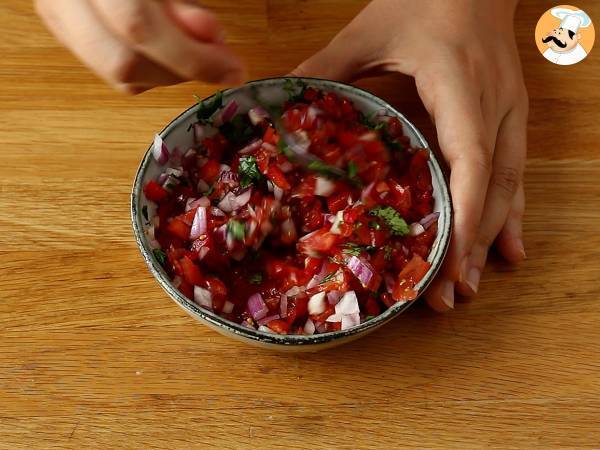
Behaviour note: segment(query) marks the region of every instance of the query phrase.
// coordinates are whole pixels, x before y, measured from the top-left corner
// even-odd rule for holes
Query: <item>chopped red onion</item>
[[[378,139],[378,134],[374,131],[368,131],[360,136],[359,139],[359,140],[364,141],[374,141]]]
[[[267,316],[269,310],[262,297],[260,293],[256,293],[248,298],[247,305],[248,311],[254,320],[259,320]]]
[[[215,115],[213,121],[214,125],[218,127],[230,121],[234,116],[238,108],[238,103],[234,100],[230,100],[223,108],[220,112]]]
[[[199,206],[196,210],[190,233],[190,239],[196,239],[207,232],[207,211],[206,207]]]
[[[225,164],[221,164],[220,167],[219,171],[219,175],[223,176],[223,173],[232,171],[231,170],[231,168],[229,165]]]
[[[237,152],[240,154],[247,154],[252,152],[258,149],[262,146],[264,140],[260,139],[256,139]]]
[[[336,305],[335,310],[336,314],[345,315],[359,313],[360,311],[357,297],[354,291],[347,291]]]
[[[358,257],[353,255],[347,260],[346,264],[348,268],[359,280],[364,287],[368,286],[374,274],[374,269],[368,261],[362,257]]]
[[[312,335],[314,334],[316,329],[315,324],[310,318],[308,318],[304,326],[304,333],[308,335]]]
[[[323,321],[322,323],[315,323],[316,329],[319,333],[323,333],[327,331],[326,325]]]
[[[295,296],[299,294],[303,291],[302,287],[298,286],[294,286],[284,293],[287,297],[291,297]]]
[[[224,306],[223,304],[222,312],[228,314],[232,312],[234,307],[234,305],[233,303],[229,301],[225,301]]]
[[[227,185],[231,188],[236,188],[239,184],[239,174],[230,170],[226,170],[222,172],[221,173],[219,177],[219,181]]]
[[[392,275],[388,273],[385,273],[383,278],[385,283],[386,289],[388,293],[392,293],[395,283],[394,279]]]
[[[224,217],[225,215],[225,213],[220,209],[216,207],[211,207],[210,212],[213,216]]]
[[[439,212],[435,212],[426,216],[418,222],[423,226],[423,228],[426,230],[434,223],[438,220],[440,214]]]
[[[327,296],[328,302],[331,305],[336,305],[339,301],[342,295],[342,291],[333,290],[335,291],[331,291],[327,292]]]
[[[326,197],[332,194],[335,188],[334,184],[331,180],[321,177],[316,177],[316,180],[314,194],[318,196],[324,196]]]
[[[361,200],[364,202],[370,195],[375,185],[375,182],[372,182],[363,189],[361,193]]]
[[[208,127],[200,123],[196,123],[195,125],[194,123],[194,140],[196,144],[200,144],[207,136]]]
[[[198,259],[201,260],[207,255],[210,250],[208,247],[202,247],[198,252]]]
[[[280,164],[280,168],[284,173],[288,173],[292,171],[294,167],[293,167],[292,163],[288,161],[284,161],[284,162]]]
[[[307,289],[310,289],[316,286],[322,281],[324,277],[328,275],[327,270],[326,263],[323,263],[319,272],[313,276],[309,282],[306,286]]]
[[[280,314],[281,318],[283,318],[287,317],[287,304],[288,302],[287,295],[283,294],[281,294],[280,299]]]
[[[281,200],[283,196],[284,192],[279,186],[275,185],[274,186],[273,190],[274,196],[274,198],[277,200]]]
[[[318,108],[313,104],[311,104],[307,110],[306,115],[306,119],[311,123],[316,119],[318,115],[320,115],[324,112]]]
[[[294,223],[292,219],[288,218],[281,224],[283,234],[289,236],[294,242],[296,239],[297,235],[297,231]]]
[[[310,297],[308,304],[308,313],[311,315],[317,315],[322,313],[326,310],[327,306],[325,299],[326,293],[324,292],[320,292]]]
[[[278,152],[277,147],[272,144],[264,142],[262,145],[262,148],[272,155],[276,155]]]
[[[330,229],[330,232],[334,234],[341,234],[340,225],[344,222],[343,217],[343,210],[337,212],[332,223],[332,225]]]
[[[259,320],[257,320],[257,323],[260,325],[266,325],[270,322],[274,320],[280,319],[280,315],[279,314],[275,314],[263,318]]]
[[[330,315],[326,320],[326,322],[334,323],[341,322],[342,318],[342,315],[337,313]]]
[[[166,173],[161,173],[157,179],[157,183],[161,185],[163,185],[167,179],[169,175]]]
[[[152,151],[155,159],[159,164],[163,165],[169,160],[170,152],[167,146],[164,142],[160,135],[156,134],[154,140]]]
[[[261,325],[258,327],[258,331],[266,332],[269,333],[273,333],[273,331],[269,328],[267,326]]]
[[[251,123],[256,126],[257,125],[264,121],[265,119],[269,118],[269,114],[265,111],[265,109],[259,106],[253,108],[248,111],[248,116]]]
[[[409,227],[409,236],[415,237],[425,232],[425,228],[420,223],[416,222],[415,223],[411,223]]]
[[[194,302],[203,307],[208,309],[212,309],[212,295],[210,291],[206,289],[202,288],[198,286],[194,286]]]
[[[343,315],[341,319],[341,330],[345,330],[360,324],[360,315],[358,312],[356,313],[345,315]]]
[[[237,210],[247,204],[251,197],[252,192],[252,188],[249,188],[237,196],[231,192],[227,193],[219,203],[218,206],[222,211],[229,213]]]

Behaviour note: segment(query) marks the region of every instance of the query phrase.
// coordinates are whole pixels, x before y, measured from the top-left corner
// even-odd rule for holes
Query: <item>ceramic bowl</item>
[[[160,285],[175,302],[194,318],[224,335],[252,344],[284,351],[313,351],[346,343],[363,336],[382,326],[406,310],[414,302],[398,303],[375,318],[347,330],[323,333],[309,336],[273,334],[246,328],[229,321],[210,311],[200,307],[180,293],[172,284],[168,276],[154,256],[145,234],[146,222],[141,212],[145,205],[150,216],[154,214],[154,205],[146,200],[143,194],[143,187],[148,181],[157,177],[163,169],[154,160],[150,146],[146,152],[135,177],[131,199],[131,210],[134,234],[141,253],[150,270]],[[446,180],[438,162],[432,152],[429,164],[432,175],[435,202],[434,211],[439,212],[438,233],[428,260],[431,264],[430,270],[415,288],[420,295],[427,288],[439,269],[445,256],[450,238],[452,215],[451,203]],[[406,134],[414,147],[429,148],[421,132],[399,112],[382,99],[361,89],[334,81],[304,78],[305,83],[321,90],[338,93],[350,99],[359,110],[368,115],[374,112],[397,116],[402,123]],[[258,93],[263,101],[273,104],[281,104],[287,97],[284,87],[287,78],[272,78],[247,83],[243,86],[223,91],[224,101],[235,98],[242,112],[252,107],[248,104],[249,92]],[[170,148],[186,149],[193,145],[193,132],[188,129],[195,120],[196,104],[182,113],[163,129],[160,135]]]

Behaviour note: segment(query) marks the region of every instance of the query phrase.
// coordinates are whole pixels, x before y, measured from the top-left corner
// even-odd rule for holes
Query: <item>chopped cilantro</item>
[[[227,233],[231,235],[234,239],[239,241],[243,241],[245,237],[245,224],[233,219],[228,222],[227,227]]]
[[[342,253],[355,256],[360,256],[361,252],[361,248],[359,247],[349,247],[351,248],[346,248],[342,250]]]
[[[252,126],[247,117],[248,115],[238,114],[231,120],[220,127],[220,132],[225,136],[227,140],[235,145],[240,145],[247,142],[249,138],[253,137],[254,132]]]
[[[357,174],[358,168],[355,162],[354,161],[350,161],[348,164],[348,177],[350,178],[354,178]]]
[[[203,194],[208,197],[212,195],[215,189],[215,184],[214,184],[209,187],[208,191],[207,191]]]
[[[389,206],[385,207],[377,207],[373,209],[369,212],[370,215],[379,217],[385,222],[387,226],[390,230],[393,235],[398,235],[402,236],[409,233],[409,228],[406,222],[394,208]]]
[[[294,154],[292,150],[290,150],[286,143],[285,143],[283,139],[280,139],[277,144],[277,147],[280,153],[287,157],[288,159],[293,160],[294,158]]]
[[[148,210],[147,205],[144,205],[142,208],[142,214],[146,221],[148,221]]]
[[[288,101],[297,103],[305,101],[304,96],[304,92],[307,87],[306,83],[302,80],[294,80],[287,78],[284,83],[283,89],[288,95]],[[298,93],[297,91],[299,87],[300,91]]]
[[[252,184],[255,181],[259,181],[262,177],[262,176],[257,165],[256,158],[253,156],[248,156],[240,159],[238,171],[241,176],[240,185],[243,188],[245,188]]]
[[[334,271],[324,277],[319,284],[323,284],[329,281],[336,275],[337,271]]]
[[[339,178],[339,176],[336,168],[325,163],[319,160],[311,160],[307,166],[307,168],[322,175],[326,177],[333,178]]]
[[[393,248],[391,246],[387,245],[384,248],[384,256],[385,260],[391,260]]]
[[[381,224],[379,222],[372,220],[374,221],[369,221],[368,226],[369,224],[369,227],[376,230],[380,230],[381,228]]]
[[[194,97],[198,103],[197,118],[202,122],[207,122],[212,115],[220,108],[223,106],[223,95],[221,91],[218,91],[214,96],[211,101],[202,101],[196,94]]]
[[[372,319],[376,316],[371,315],[367,315],[364,320],[365,321],[367,321]]]
[[[153,249],[153,251],[152,252],[157,261],[163,266],[164,266],[167,260],[167,257],[164,251],[160,249]]]
[[[254,273],[256,274],[252,274],[249,278],[249,282],[252,284],[261,284],[263,280],[263,275],[260,273]]]

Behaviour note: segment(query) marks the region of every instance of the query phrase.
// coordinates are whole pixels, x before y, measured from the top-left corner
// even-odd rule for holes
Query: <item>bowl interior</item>
[[[158,177],[164,170],[166,166],[160,166],[153,158],[150,145],[137,172],[132,193],[132,218],[135,237],[143,256],[151,271],[161,285],[174,300],[190,314],[240,337],[276,344],[316,344],[366,331],[383,324],[409,307],[414,301],[396,304],[378,316],[353,328],[309,336],[272,334],[246,328],[222,318],[216,314],[200,307],[185,297],[172,285],[168,276],[153,255],[145,232],[150,226],[143,214],[144,209],[150,218],[155,215],[155,205],[147,201],[143,194],[143,186],[149,181]],[[438,221],[438,233],[428,260],[433,266],[416,287],[420,295],[433,279],[439,268],[447,250],[450,235],[451,221],[451,204],[446,181],[438,162],[432,152],[429,164],[432,176],[434,204],[434,211],[440,214]],[[420,132],[401,114],[383,100],[361,89],[333,81],[304,78],[302,81],[321,90],[339,93],[353,102],[356,107],[368,116],[373,113],[397,116],[403,124],[404,132],[411,140],[411,145],[415,147],[428,148],[428,144]],[[249,82],[241,87],[223,91],[224,101],[235,99],[239,106],[238,113],[245,113],[255,104],[252,96],[257,96],[264,104],[281,105],[288,97],[285,87],[290,84],[285,77]],[[194,144],[193,131],[190,126],[197,121],[195,114],[198,106],[194,105],[172,121],[160,134],[170,149],[177,148],[184,152]]]

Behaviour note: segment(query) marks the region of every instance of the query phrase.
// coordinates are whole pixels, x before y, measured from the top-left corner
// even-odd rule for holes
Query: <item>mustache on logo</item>
[[[551,41],[553,41],[557,46],[561,48],[564,48],[568,45],[557,38],[554,36],[549,36],[547,37],[542,39],[543,44],[544,43],[547,43]]]

